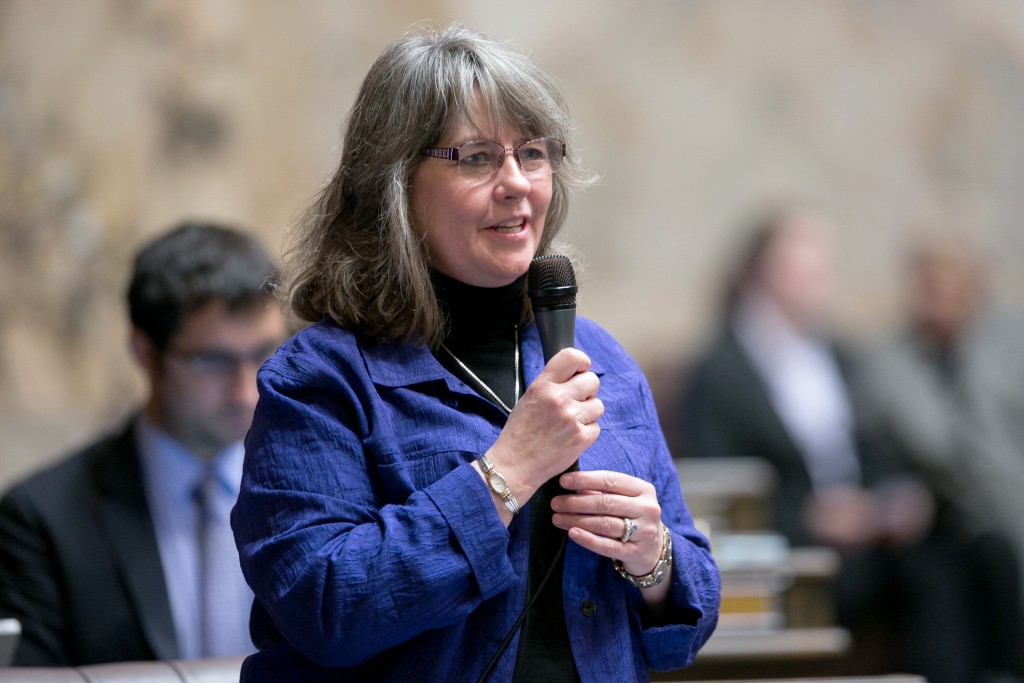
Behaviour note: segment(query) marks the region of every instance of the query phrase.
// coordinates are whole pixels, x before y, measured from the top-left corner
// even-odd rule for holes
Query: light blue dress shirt
[[[200,639],[199,584],[199,545],[196,533],[198,527],[197,508],[194,498],[196,486],[209,466],[142,415],[136,423],[136,436],[141,458],[144,486],[155,528],[181,658],[192,659],[203,656]],[[214,504],[218,516],[227,521],[238,494],[245,448],[239,441],[218,453],[212,464],[215,475],[220,484],[218,497]],[[235,654],[245,654],[255,650],[249,637],[248,624],[252,595],[239,569],[234,594],[220,596],[230,613],[232,640],[237,643]],[[237,556],[235,547],[225,547],[224,552]]]

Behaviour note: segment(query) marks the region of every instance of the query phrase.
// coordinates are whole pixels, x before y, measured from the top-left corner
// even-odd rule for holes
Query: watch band
[[[672,540],[670,531],[662,522],[663,542],[661,553],[658,561],[650,573],[640,576],[633,575],[626,571],[620,560],[613,560],[613,565],[617,572],[627,581],[638,588],[643,589],[649,588],[659,584],[664,580],[672,563]]]
[[[492,492],[498,496],[509,511],[514,515],[519,513],[520,507],[518,501],[512,493],[503,475],[496,471],[493,465],[486,456],[479,456],[478,461],[486,481]]]

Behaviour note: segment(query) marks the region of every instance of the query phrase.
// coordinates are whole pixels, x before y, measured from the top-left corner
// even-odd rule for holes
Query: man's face
[[[224,447],[243,438],[250,426],[257,400],[256,373],[263,361],[273,353],[286,336],[286,326],[278,307],[270,302],[260,302],[249,308],[229,312],[222,301],[214,301],[183,318],[180,328],[171,338],[165,351],[159,352],[140,331],[134,331],[133,345],[150,378],[151,396],[146,408],[147,417],[199,457],[211,458]]]
[[[932,342],[942,346],[953,345],[968,326],[981,301],[980,267],[973,261],[970,253],[936,252],[921,255],[911,267],[911,314],[918,327]]]

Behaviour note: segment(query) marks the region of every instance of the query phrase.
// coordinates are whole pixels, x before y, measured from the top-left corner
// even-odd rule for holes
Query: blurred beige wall
[[[747,215],[766,198],[796,197],[812,201],[836,218],[843,258],[842,297],[836,316],[846,329],[867,337],[889,327],[900,313],[900,251],[906,237],[922,223],[936,222],[970,231],[990,250],[997,293],[1012,306],[1024,304],[1024,233],[1018,219],[1024,212],[1024,135],[1024,4],[1014,0],[636,0],[530,0],[502,4],[467,0],[407,2],[226,0],[0,0],[0,487],[124,418],[137,403],[144,385],[128,354],[123,294],[129,261],[136,246],[184,216],[220,218],[252,227],[277,254],[287,225],[337,162],[340,123],[368,66],[382,47],[416,22],[460,20],[529,53],[562,81],[579,130],[575,154],[603,176],[602,184],[577,196],[565,236],[587,257],[581,274],[580,311],[606,325],[659,381],[664,368],[683,362],[708,329],[721,274]]]

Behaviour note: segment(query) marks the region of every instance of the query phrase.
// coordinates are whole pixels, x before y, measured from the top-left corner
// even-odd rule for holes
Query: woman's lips
[[[526,223],[526,219],[517,219],[513,221],[507,221],[491,227],[491,229],[501,234],[517,234],[525,230]]]

